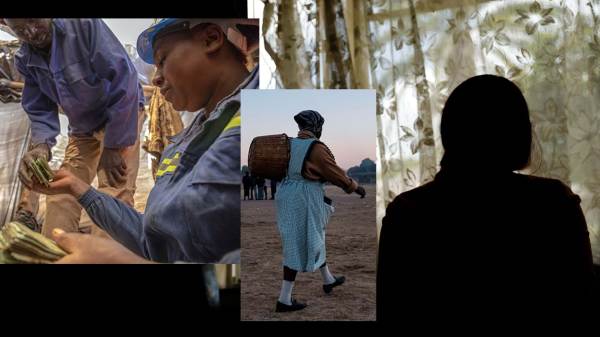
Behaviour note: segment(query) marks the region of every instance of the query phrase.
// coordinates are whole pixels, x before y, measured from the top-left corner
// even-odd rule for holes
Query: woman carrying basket
[[[326,145],[318,140],[321,135],[324,119],[317,111],[307,110],[299,113],[294,118],[300,129],[298,137],[290,139],[290,157],[287,175],[279,185],[275,198],[277,206],[277,221],[283,248],[283,281],[280,296],[276,306],[276,312],[289,312],[303,309],[307,306],[292,299],[292,291],[297,272],[312,272],[319,268],[323,279],[323,291],[330,294],[333,288],[344,283],[345,277],[334,277],[329,270],[326,261],[325,236],[325,227],[333,211],[331,200],[324,195],[324,182],[329,182],[341,188],[347,193],[355,192],[364,198],[366,191],[345,174],[344,170],[337,165],[333,155]]]

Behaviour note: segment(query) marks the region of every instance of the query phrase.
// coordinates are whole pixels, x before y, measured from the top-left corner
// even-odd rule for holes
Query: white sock
[[[284,280],[282,284],[281,292],[279,298],[279,302],[280,302],[287,305],[291,305],[291,297],[293,286],[294,286],[294,282],[292,282]]]
[[[328,265],[326,265],[322,267],[321,266],[320,271],[323,279],[323,283],[326,285],[334,283],[336,280],[329,270]]]

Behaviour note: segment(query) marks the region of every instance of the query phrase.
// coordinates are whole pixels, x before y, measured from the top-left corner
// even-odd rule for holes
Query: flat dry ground
[[[331,219],[326,231],[327,261],[333,275],[346,275],[346,283],[327,295],[322,291],[322,280],[319,271],[312,273],[298,273],[293,292],[294,298],[309,305],[304,310],[288,313],[275,313],[274,308],[279,295],[282,279],[282,255],[279,233],[277,229],[275,204],[273,200],[263,201],[242,201],[242,222],[241,311],[241,320],[375,320],[376,244],[375,185],[366,186],[367,195],[363,200],[356,194],[346,194],[340,189],[334,186],[326,186],[326,195],[334,200],[336,210]]]

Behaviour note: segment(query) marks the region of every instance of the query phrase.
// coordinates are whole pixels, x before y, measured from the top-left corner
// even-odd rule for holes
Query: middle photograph
[[[374,90],[242,90],[242,116],[241,159],[242,163],[241,214],[242,278],[241,320],[375,320],[375,277],[377,244],[375,203],[376,187],[376,134],[375,111],[376,98]]]

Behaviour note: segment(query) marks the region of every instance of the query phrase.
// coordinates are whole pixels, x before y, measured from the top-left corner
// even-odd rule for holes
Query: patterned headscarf
[[[307,130],[311,132],[318,138],[320,138],[322,130],[322,127],[324,123],[324,119],[317,111],[309,110],[305,110],[294,116],[294,119],[298,125],[300,130]]]

